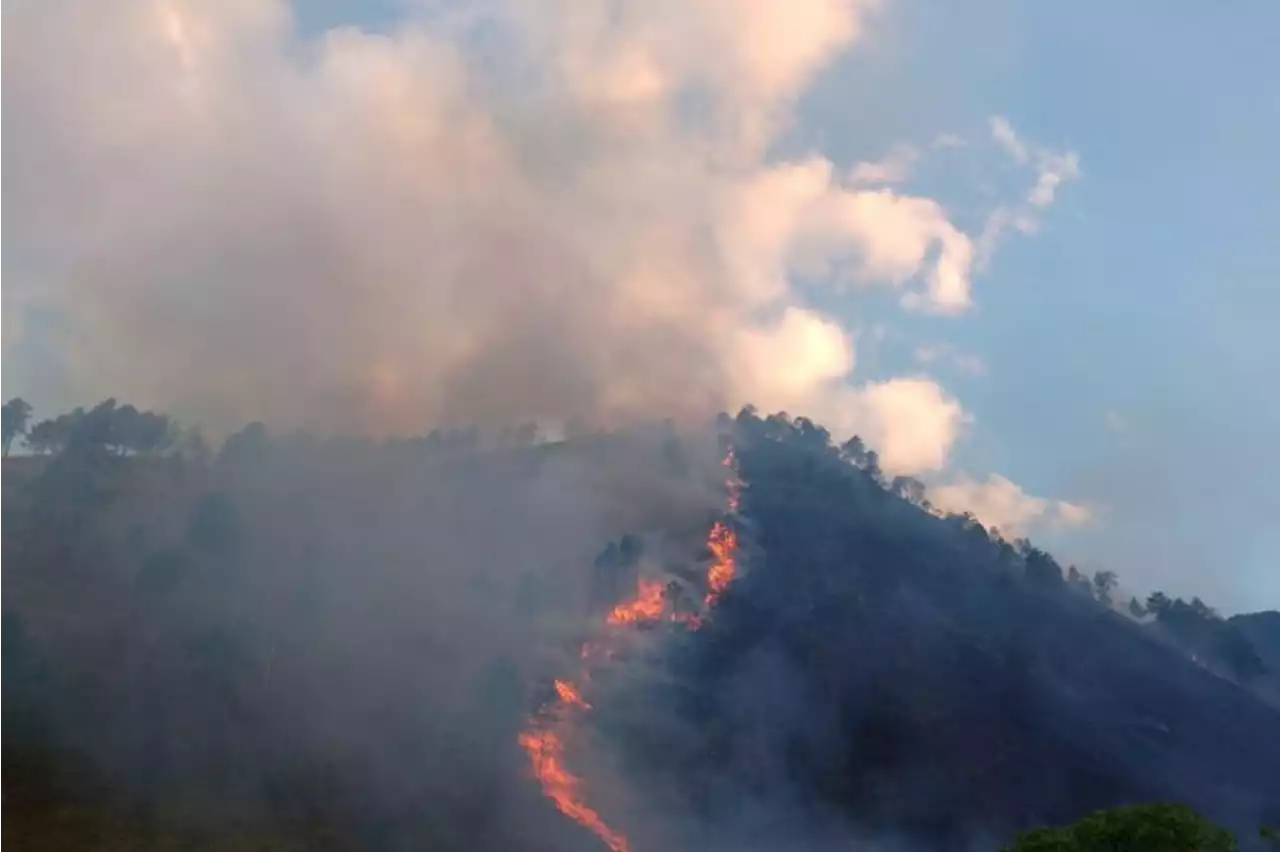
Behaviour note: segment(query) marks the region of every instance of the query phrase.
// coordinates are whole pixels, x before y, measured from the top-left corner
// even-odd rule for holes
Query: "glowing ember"
[[[529,756],[532,771],[544,793],[563,814],[594,833],[611,852],[630,852],[630,844],[625,836],[608,825],[599,814],[584,802],[581,779],[570,772],[564,761],[564,737],[573,733],[581,715],[592,708],[570,680],[558,679],[554,681],[556,696],[519,736],[519,743]],[[695,631],[701,626],[704,613],[717,601],[736,574],[737,533],[729,521],[721,520],[714,524],[708,536],[707,546],[713,556],[706,575],[707,589],[701,613],[670,612],[670,620]],[[639,578],[635,597],[614,606],[605,619],[610,627],[651,624],[662,619],[667,603],[666,587],[659,581]],[[584,642],[580,650],[581,669],[577,678],[577,683],[589,683],[593,664],[610,661],[615,657],[619,633],[611,632],[601,640]],[[734,470],[734,456],[731,448],[723,463],[730,471],[727,482],[729,513],[737,513],[741,486]]]

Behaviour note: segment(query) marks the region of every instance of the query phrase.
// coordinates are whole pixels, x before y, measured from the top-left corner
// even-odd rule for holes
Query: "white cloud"
[[[869,383],[850,392],[844,410],[843,433],[859,433],[879,453],[881,467],[889,474],[911,474],[940,469],[945,466],[951,448],[973,420],[956,399],[948,394],[935,382],[923,377],[909,377]]]
[[[1008,119],[1000,116],[995,116],[990,119],[990,130],[992,138],[1020,165],[1026,164],[1030,159],[1030,151],[1018,136]]]
[[[1034,207],[1041,208],[1046,207],[1053,202],[1057,190],[1064,182],[1078,178],[1080,174],[1078,156],[1072,152],[1063,154],[1046,154],[1042,161],[1036,183],[1028,197],[1027,202]]]
[[[51,406],[105,392],[224,426],[259,417],[280,426],[414,432],[435,421],[614,420],[656,410],[693,416],[744,403],[812,415],[839,433],[862,432],[892,472],[939,470],[972,418],[932,379],[908,376],[867,383],[855,375],[854,324],[816,310],[792,283],[802,274],[821,287],[896,287],[906,308],[956,315],[971,307],[976,245],[935,197],[900,190],[920,152],[906,145],[840,174],[823,152],[782,162],[769,154],[812,80],[841,51],[856,49],[877,3],[870,0],[527,0],[411,15],[380,33],[340,27],[309,38],[297,33],[284,1],[67,0],[26,5],[6,15],[7,202],[13,217],[4,246],[30,266],[4,294],[7,329],[30,310],[48,310],[64,325],[67,386]],[[37,385],[52,372],[45,362],[6,360],[6,377]],[[1047,201],[1076,166],[1061,159],[1031,194]]]
[[[26,6],[7,18],[14,48],[6,58],[7,158],[16,166],[3,194],[18,215],[5,240],[37,268],[33,285],[5,289],[5,313],[47,308],[68,327],[69,399],[104,391],[231,424],[258,416],[286,426],[306,419],[339,428],[416,429],[435,419],[614,418],[653,408],[694,413],[745,402],[803,404],[853,367],[849,330],[803,306],[789,281],[816,212],[830,252],[882,259],[900,234],[823,214],[849,195],[822,156],[794,163],[770,162],[764,152],[816,71],[858,40],[869,3],[858,0],[639,2],[512,3],[410,16],[381,35],[345,27],[305,42],[293,29],[285,2],[70,2]],[[479,29],[513,46],[509,67],[470,37]],[[43,364],[6,362],[7,372],[38,383]],[[893,267],[894,276],[925,275],[922,253]],[[697,121],[680,113],[680,99],[692,94],[708,107]]]
[[[1078,154],[1071,152],[1060,152],[1029,143],[1020,137],[1008,119],[996,115],[990,119],[990,134],[995,143],[1008,155],[1016,166],[1034,171],[1034,181],[1021,202],[1015,204],[1001,203],[989,214],[983,228],[976,241],[976,264],[979,269],[985,268],[999,243],[1010,228],[1026,235],[1034,234],[1038,230],[1042,213],[1053,203],[1062,185],[1081,176]]]
[[[972,377],[987,375],[987,364],[978,356],[964,352],[949,344],[919,345],[913,353],[917,362],[923,365],[929,365],[937,363],[949,366],[961,374]]]
[[[1094,516],[1093,510],[1082,504],[1031,496],[1015,483],[998,474],[990,474],[982,482],[961,474],[950,481],[928,487],[928,498],[937,510],[948,513],[972,512],[984,525],[997,527],[1006,538],[1023,536],[1043,525],[1057,530],[1082,526],[1091,522]]]
[[[795,272],[824,275],[843,268],[853,281],[899,287],[919,278],[924,284],[923,292],[909,291],[903,298],[907,306],[944,314],[960,313],[970,306],[973,247],[968,237],[950,222],[944,209],[933,199],[899,194],[889,189],[855,189],[835,181],[829,160],[812,156],[806,160],[775,165],[755,173],[726,197],[719,226],[720,244],[751,292],[763,298],[785,291],[787,279]]]
[[[859,162],[851,170],[849,179],[852,184],[890,184],[901,183],[909,177],[916,162],[919,158],[919,153],[913,146],[907,145],[896,146],[883,160]]]
[[[1074,528],[1090,524],[1096,518],[1096,510],[1087,505],[1062,501],[1054,501],[1055,521],[1062,528]]]

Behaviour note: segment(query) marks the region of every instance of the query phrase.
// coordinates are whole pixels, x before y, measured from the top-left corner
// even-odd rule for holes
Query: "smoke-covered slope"
[[[1019,827],[1074,819],[1093,808],[1153,800],[1184,801],[1248,835],[1280,814],[1280,714],[1245,689],[1202,668],[1131,620],[1067,589],[1049,556],[1023,546],[1023,554],[961,518],[940,519],[898,497],[825,446],[821,433],[741,416],[735,429],[743,492],[746,574],[730,588],[709,629],[666,654],[662,676],[625,694],[633,709],[618,707],[622,741],[633,743],[633,766],[674,803],[687,800],[701,821],[774,849],[817,825],[844,823],[863,832],[924,842],[926,848],[981,847]]]
[[[387,444],[270,437],[258,426],[232,437],[217,458],[122,456],[90,429],[49,458],[6,460],[4,486],[4,816],[24,848],[599,849],[599,839],[566,819],[543,796],[519,743],[558,677],[573,677],[592,705],[564,750],[579,796],[628,838],[631,849],[835,850],[868,838],[881,850],[994,849],[1019,826],[1073,819],[1092,807],[1161,799],[1184,800],[1244,834],[1280,816],[1280,714],[1250,691],[1195,663],[1175,642],[1071,589],[1047,553],[994,539],[969,519],[933,517],[909,483],[886,489],[866,448],[835,449],[812,423],[744,414],[720,424],[721,440],[733,444],[739,509],[732,513],[715,439],[658,428],[544,445],[511,435],[489,442],[469,433]],[[709,601],[693,619],[676,618],[669,598],[616,648],[588,643],[626,585],[600,581],[602,568],[621,566]],[[733,526],[732,581],[713,596],[698,553],[717,519]],[[580,650],[591,647],[601,661],[583,681]]]
[[[1252,646],[1266,671],[1258,680],[1254,686],[1255,690],[1274,706],[1280,709],[1280,611],[1271,610],[1233,616],[1228,620]]]

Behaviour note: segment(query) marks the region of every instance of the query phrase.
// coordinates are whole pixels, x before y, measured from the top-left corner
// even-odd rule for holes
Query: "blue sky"
[[[1189,591],[1198,586],[1223,607],[1245,609],[1280,604],[1280,501],[1272,484],[1278,471],[1273,439],[1280,434],[1280,401],[1275,392],[1280,343],[1268,326],[1280,311],[1273,251],[1280,232],[1280,62],[1266,34],[1280,32],[1280,7],[1263,2],[1226,9],[1190,4],[1097,4],[1021,22],[1026,39],[1011,94],[1026,120],[1050,133],[1069,133],[1088,154],[1089,180],[1080,183],[1081,216],[1062,220],[1037,257],[1010,258],[1010,280],[1042,278],[1044,285],[1001,324],[1031,332],[1005,337],[1005,361],[1016,364],[1015,351],[1036,351],[1037,330],[1055,327],[1077,340],[1064,352],[1042,354],[1043,368],[1018,370],[1010,379],[1035,402],[1061,400],[1062,422],[1093,433],[1055,474],[1036,461],[1035,438],[1021,436],[1011,448],[1031,476],[1069,483],[1074,474],[1101,492],[1115,491],[1115,518],[1081,549],[1167,581]],[[1101,409],[1118,413],[1124,431],[1089,429]],[[1060,375],[1065,394],[1032,392]]]
[[[1057,549],[1091,564],[1112,567],[1143,589],[1156,582],[1182,594],[1200,594],[1229,611],[1280,605],[1280,534],[1275,437],[1280,436],[1280,339],[1271,327],[1280,311],[1274,251],[1280,238],[1280,58],[1272,43],[1280,28],[1280,5],[1260,1],[1223,7],[1185,3],[976,3],[893,6],[893,46],[880,55],[850,60],[873,68],[832,69],[812,116],[835,113],[849,92],[838,72],[862,71],[919,109],[900,115],[857,86],[844,120],[854,125],[866,110],[888,140],[972,125],[975,115],[1007,114],[1026,136],[1079,151],[1084,177],[1069,187],[1037,236],[1008,242],[974,288],[979,311],[941,328],[940,336],[983,358],[989,369],[983,378],[954,377],[951,384],[981,424],[957,451],[957,464],[1000,470],[1032,493],[1075,495],[1104,506],[1094,528],[1054,540]]]
[[[1220,11],[1204,4],[887,0],[871,14],[853,0],[667,5],[619,0],[620,22],[574,25],[589,1],[525,17],[498,4],[434,4],[492,15],[478,30],[465,18],[405,15],[399,1],[281,5],[273,0],[220,4],[68,1],[65,12],[37,3],[5,17],[10,228],[5,239],[5,383],[44,410],[113,394],[209,424],[325,422],[335,429],[410,431],[443,416],[511,418],[687,405],[690,376],[716,376],[727,397],[815,415],[840,431],[860,431],[941,495],[970,496],[1084,568],[1113,568],[1139,594],[1160,587],[1234,611],[1280,606],[1276,376],[1280,345],[1269,326],[1280,311],[1273,252],[1280,239],[1280,62],[1272,48],[1280,6],[1259,0]],[[1034,214],[1034,234],[1006,229],[988,263],[969,260],[996,208]],[[920,154],[907,175],[879,186],[854,179],[855,164],[882,160],[907,145]],[[1069,151],[1080,164],[1045,205],[1027,207],[1037,170],[1061,169]],[[705,125],[666,121],[667,97],[710,109]],[[1006,120],[1028,157],[993,137],[993,118]],[[566,291],[584,307],[562,311]],[[831,275],[843,263],[855,284]]]

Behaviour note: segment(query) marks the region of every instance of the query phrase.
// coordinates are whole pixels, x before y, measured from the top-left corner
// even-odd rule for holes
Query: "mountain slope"
[[[929,848],[957,848],[1025,826],[1071,820],[1094,808],[1141,801],[1181,800],[1245,834],[1280,815],[1280,714],[1240,687],[1210,673],[1116,614],[1045,579],[1042,552],[1019,553],[963,519],[938,519],[893,494],[804,431],[748,416],[737,421],[734,438],[742,477],[744,530],[755,551],[699,642],[678,646],[665,657],[663,677],[622,694],[642,714],[615,707],[636,767],[656,790],[679,790],[704,820],[785,844],[799,813],[926,842]],[[675,748],[658,748],[654,731],[681,731]],[[747,820],[740,809],[743,799],[758,803]]]
[[[697,553],[717,520],[733,524],[737,575],[698,625],[660,617],[635,631],[583,689],[594,708],[565,758],[583,781],[582,797],[625,831],[633,849],[825,850],[870,837],[878,850],[995,849],[1019,827],[1072,820],[1092,808],[1159,799],[1184,800],[1245,836],[1280,817],[1280,713],[1253,693],[1193,662],[1175,643],[1071,590],[1051,556],[1025,542],[1004,543],[966,517],[935,518],[909,482],[886,488],[871,451],[855,443],[837,451],[813,423],[747,413],[718,424],[741,478],[740,512],[728,514],[715,435],[677,435],[667,427],[551,443],[487,442],[470,431],[418,441],[364,442],[270,437],[259,424],[229,439],[218,459],[124,456],[87,437],[46,458],[5,461],[4,814],[24,848],[142,848],[167,843],[209,848],[593,850],[599,841],[557,813],[533,781],[517,739],[558,678],[578,670],[581,650],[624,586],[603,568],[635,570],[706,599]],[[1273,613],[1233,621],[1267,656]]]

